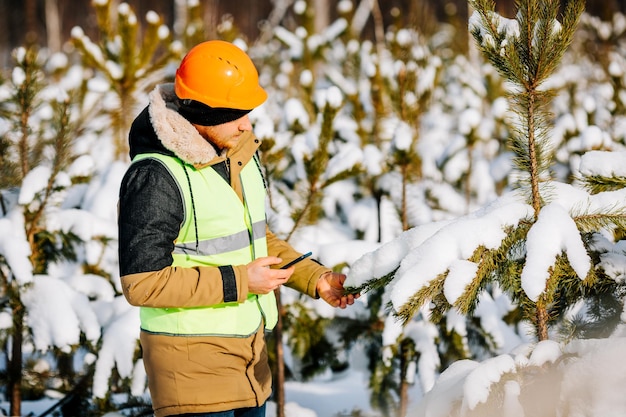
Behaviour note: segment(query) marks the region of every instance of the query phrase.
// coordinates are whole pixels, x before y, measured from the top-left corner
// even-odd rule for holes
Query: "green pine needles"
[[[538,182],[549,179],[547,173],[551,163],[551,154],[548,144],[548,136],[550,124],[550,116],[548,105],[553,95],[553,91],[540,89],[541,85],[556,69],[572,40],[579,20],[584,10],[584,0],[573,0],[568,2],[559,22],[558,18],[560,2],[555,0],[523,0],[518,2],[518,12],[515,20],[506,19],[494,12],[495,3],[491,0],[469,0],[470,5],[476,10],[469,23],[470,30],[483,54],[503,77],[514,86],[508,97],[517,118],[517,126],[511,139],[511,146],[515,154],[515,163],[520,172],[528,174],[526,178],[531,190],[531,203],[537,216],[542,204]]]
[[[625,210],[621,207],[600,207],[574,188],[553,180],[554,153],[550,146],[552,121],[550,110],[551,99],[557,93],[541,86],[555,71],[572,40],[584,7],[583,0],[572,0],[562,9],[557,1],[526,0],[518,2],[519,9],[515,19],[506,19],[494,12],[494,1],[474,0],[469,3],[476,9],[469,21],[469,28],[485,58],[492,64],[508,84],[507,97],[512,111],[509,115],[514,127],[509,138],[514,157],[517,190],[494,206],[509,207],[502,212],[487,208],[442,226],[436,234],[411,249],[411,256],[407,262],[380,277],[362,281],[359,290],[365,291],[389,285],[397,318],[405,324],[427,311],[427,320],[436,323],[445,319],[452,308],[470,320],[482,300],[498,288],[506,293],[517,307],[510,317],[511,323],[524,319],[534,324],[537,340],[549,339],[548,327],[563,322],[567,309],[581,301],[600,304],[608,300],[610,305],[619,295],[619,285],[602,270],[603,247],[598,242],[604,232],[613,233],[613,241],[624,235]],[[504,237],[497,243],[470,237],[490,233],[472,222],[477,219],[501,219],[502,213],[522,209],[515,204],[524,204],[527,210],[514,220],[489,223],[490,232],[498,230]],[[602,179],[606,186],[600,188],[598,180],[584,181],[594,173],[581,171],[581,181],[592,192],[617,190],[622,179]],[[463,239],[467,237],[460,255],[444,255],[442,259],[429,261],[443,242],[453,243],[452,239]],[[554,258],[547,259],[543,249],[546,238],[552,246],[560,245],[561,250],[554,250]],[[562,192],[566,189],[580,198],[579,204],[568,208],[567,198]],[[558,227],[558,236],[542,236]],[[400,294],[397,288],[403,288],[411,294]],[[551,225],[555,219],[563,220],[557,225]],[[413,233],[404,239],[411,242]],[[606,310],[601,304],[597,309]]]
[[[183,52],[183,45],[179,42],[173,42],[171,31],[163,23],[163,18],[153,12],[147,14],[144,26],[140,25],[134,12],[125,2],[117,8],[117,15],[113,15],[113,3],[108,2],[94,2],[100,39],[96,42],[91,40],[79,26],[72,29],[72,38],[75,46],[80,51],[84,66],[92,68],[104,76],[110,84],[111,91],[120,103],[117,107],[108,110],[110,113],[116,160],[125,160],[128,152],[127,135],[136,112],[139,96],[165,77],[165,68],[172,59],[179,59]]]

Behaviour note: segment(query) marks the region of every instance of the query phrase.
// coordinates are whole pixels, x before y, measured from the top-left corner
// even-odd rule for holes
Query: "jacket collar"
[[[256,139],[252,133],[244,135],[237,147],[219,155],[213,146],[202,137],[191,123],[178,113],[178,106],[173,83],[158,85],[149,95],[149,104],[148,109],[151,123],[156,134],[163,146],[172,152],[183,161],[197,167],[201,167],[223,161],[226,157],[235,158],[243,162],[249,161],[260,145],[260,141]]]

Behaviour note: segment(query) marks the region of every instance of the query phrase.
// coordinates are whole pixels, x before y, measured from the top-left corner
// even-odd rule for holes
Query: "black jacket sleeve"
[[[175,242],[184,219],[183,200],[176,182],[167,170],[158,160],[147,159],[132,164],[122,180],[119,197],[119,263],[121,276],[144,272],[157,271],[171,265],[173,261],[172,254]]]

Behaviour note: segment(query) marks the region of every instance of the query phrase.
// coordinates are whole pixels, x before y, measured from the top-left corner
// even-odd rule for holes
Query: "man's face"
[[[217,148],[220,150],[234,148],[238,143],[242,134],[253,129],[248,115],[247,114],[242,117],[233,121],[214,126],[205,126],[194,124],[194,126],[202,137],[213,144]]]

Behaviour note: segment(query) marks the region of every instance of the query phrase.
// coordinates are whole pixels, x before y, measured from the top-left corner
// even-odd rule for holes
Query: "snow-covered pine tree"
[[[563,340],[601,338],[609,337],[624,320],[623,313],[626,300],[626,284],[614,266],[624,255],[619,249],[626,240],[626,225],[623,219],[615,219],[615,226],[606,230],[604,236],[601,232],[606,226],[607,219],[600,218],[597,222],[591,217],[585,221],[588,228],[598,230],[598,232],[587,232],[587,238],[597,265],[597,279],[589,289],[576,285],[565,286],[561,295],[563,307],[570,307],[583,298],[585,305],[585,314],[566,315],[567,310],[561,307],[559,317],[563,320],[559,325],[559,331]],[[626,150],[590,151],[582,155],[579,168],[578,181],[593,195],[600,195],[626,189],[626,172],[619,169],[626,155]],[[619,213],[619,208],[615,215],[623,217],[624,213]]]
[[[15,236],[13,251],[5,246],[0,253],[0,274],[4,308],[12,317],[12,327],[2,331],[2,344],[7,366],[7,396],[10,402],[10,415],[21,415],[22,397],[40,397],[47,386],[46,376],[33,369],[39,352],[31,353],[26,360],[23,349],[32,347],[33,339],[31,305],[28,301],[34,275],[47,273],[49,265],[54,262],[76,259],[76,247],[82,241],[73,231],[51,230],[47,227],[48,212],[55,210],[59,197],[68,186],[69,178],[65,172],[75,158],[71,149],[74,132],[80,130],[80,118],[71,120],[70,114],[75,103],[67,92],[61,90],[50,94],[54,87],[46,86],[44,68],[46,57],[34,48],[17,48],[14,53],[15,62],[10,85],[3,85],[7,99],[0,104],[2,117],[12,126],[3,136],[2,162],[4,174],[0,185],[2,205],[3,234]],[[57,376],[66,389],[75,383],[73,369],[63,369],[64,359],[71,359],[71,352],[53,351],[58,365]],[[21,191],[14,194],[10,190]]]
[[[554,71],[571,40],[583,7],[580,2],[569,2],[564,11],[561,22],[557,21],[559,6],[556,2],[522,1],[516,21],[505,19],[493,12],[493,2],[477,1],[472,3],[477,10],[469,24],[483,51],[505,80],[514,86],[510,92],[515,130],[513,139],[519,187],[478,211],[458,219],[416,227],[353,264],[348,283],[364,291],[388,285],[390,305],[405,326],[415,326],[414,318],[437,320],[457,311],[464,315],[500,314],[486,309],[503,289],[519,306],[524,318],[534,322],[538,340],[548,338],[548,327],[568,308],[596,289],[602,291],[606,282],[597,259],[598,249],[590,240],[594,231],[622,229],[625,221],[620,193],[606,195],[612,202],[602,202],[565,185],[550,180],[549,170],[553,156],[548,146],[550,122],[548,107],[552,92],[539,87]],[[503,304],[499,303],[488,308],[502,310]],[[551,241],[548,252],[542,242]]]
[[[378,149],[381,136],[371,132],[382,132],[377,127],[376,114],[384,114],[382,95],[384,81],[380,72],[371,71],[380,60],[369,41],[365,41],[359,36],[345,36],[353,33],[355,24],[351,22],[350,1],[342,1],[341,16],[347,20],[349,29],[337,35],[337,30],[346,22],[339,22],[323,34],[322,38],[329,41],[320,43],[317,36],[308,37],[307,46],[324,45],[318,51],[313,72],[300,69],[298,59],[293,54],[299,47],[297,36],[278,48],[274,43],[256,45],[259,51],[267,51],[267,55],[257,62],[281,69],[281,73],[265,74],[262,82],[265,87],[276,81],[277,88],[271,94],[275,106],[266,112],[277,119],[256,118],[256,133],[264,133],[263,120],[272,120],[272,136],[277,146],[270,148],[272,160],[265,165],[276,168],[267,178],[276,184],[270,188],[288,185],[274,207],[285,207],[293,197],[294,166],[301,161],[301,154],[292,155],[291,140],[306,131],[294,123],[286,127],[286,117],[279,120],[279,116],[304,112],[294,111],[294,104],[317,103],[314,98],[319,91],[326,91],[331,84],[340,88],[346,101],[335,117],[335,137],[332,142],[332,155],[336,155],[339,148],[348,144],[359,143],[370,164],[363,178],[363,183],[375,183],[380,174],[380,158],[369,157],[389,154]],[[442,34],[436,34],[429,42],[436,46],[437,55],[453,59],[442,61],[440,80],[435,87],[433,97],[423,119],[420,135],[420,154],[428,180],[452,191],[446,195],[434,193],[441,190],[431,185],[424,194],[434,198],[429,201],[429,205],[435,203],[422,217],[415,216],[415,209],[409,213],[416,228],[403,234],[401,239],[390,242],[390,237],[398,234],[402,230],[397,222],[386,225],[382,234],[370,233],[368,222],[364,222],[359,210],[368,209],[374,212],[367,186],[351,188],[357,191],[340,199],[329,190],[325,190],[324,219],[355,237],[369,242],[383,236],[380,240],[391,243],[382,251],[388,256],[380,256],[375,265],[370,264],[370,269],[382,276],[390,272],[383,267],[393,264],[391,270],[400,266],[401,260],[396,261],[398,253],[406,254],[423,243],[424,239],[432,237],[435,229],[448,238],[446,245],[437,246],[437,239],[428,240],[428,244],[447,252],[453,250],[462,252],[466,249],[457,243],[471,241],[458,237],[490,232],[488,228],[443,228],[447,223],[432,223],[432,220],[448,219],[462,214],[465,206],[459,198],[464,190],[461,181],[466,174],[459,176],[457,168],[462,167],[466,154],[459,136],[463,136],[462,122],[476,119],[466,118],[465,110],[477,111],[476,102],[482,100],[487,104],[481,114],[482,120],[487,126],[493,119],[497,123],[506,122],[499,117],[503,114],[502,98],[498,102],[499,112],[489,110],[489,103],[499,96],[500,81],[493,78],[495,88],[484,93],[480,89],[480,84],[490,84],[471,64],[461,58],[448,55],[449,51],[441,47]],[[140,402],[145,389],[145,380],[140,359],[136,355],[136,312],[129,309],[121,296],[112,287],[106,276],[115,278],[115,263],[106,242],[114,238],[110,233],[88,234],[80,236],[88,244],[80,247],[76,254],[79,258],[76,263],[60,261],[49,263],[57,271],[53,276],[41,275],[35,278],[40,284],[49,283],[48,287],[43,286],[31,299],[29,306],[40,307],[50,305],[47,309],[29,310],[29,315],[38,319],[39,323],[50,327],[33,330],[33,337],[54,339],[47,333],[62,334],[72,328],[78,333],[85,330],[85,321],[89,321],[88,330],[79,342],[77,337],[64,344],[55,339],[55,349],[72,349],[79,344],[86,357],[96,361],[96,373],[93,380],[93,392],[102,408],[125,407],[108,401],[103,398],[114,398],[113,394],[128,393],[138,396],[133,401]],[[625,140],[622,129],[623,117],[618,100],[623,100],[624,75],[619,71],[623,66],[623,37],[624,15],[615,15],[612,22],[601,22],[590,19],[583,19],[584,26],[588,26],[591,33],[584,36],[587,42],[594,43],[597,37],[602,48],[585,48],[585,43],[578,53],[567,58],[568,67],[563,70],[561,76],[568,81],[563,85],[549,83],[552,88],[558,89],[560,102],[556,103],[557,127],[561,129],[575,120],[574,129],[560,135],[552,134],[553,142],[558,142],[558,167],[554,167],[556,177],[569,182],[569,175],[577,171],[579,164],[577,155],[599,146],[603,149],[620,150]],[[436,374],[437,368],[432,366],[436,355],[440,358],[441,368],[445,368],[456,358],[483,358],[505,348],[500,345],[502,328],[488,328],[489,323],[501,326],[503,322],[516,323],[519,318],[507,297],[498,296],[500,290],[495,284],[481,294],[481,301],[470,318],[459,315],[456,309],[430,310],[430,303],[401,331],[399,339],[394,339],[390,346],[396,346],[396,340],[405,340],[409,337],[416,342],[417,365],[421,382],[428,382],[430,375]],[[390,371],[385,375],[376,375],[376,383],[383,388],[376,391],[371,403],[380,405],[380,409],[395,410],[398,391],[398,370],[402,369],[400,357],[382,346],[383,333],[394,333],[393,323],[384,323],[388,315],[385,309],[386,302],[393,299],[399,306],[397,294],[392,297],[393,286],[403,289],[405,283],[390,274],[392,285],[367,294],[367,319],[356,319],[344,326],[345,317],[328,319],[319,315],[311,305],[307,303],[305,311],[295,308],[291,311],[293,317],[301,320],[297,325],[302,329],[313,328],[320,332],[321,326],[334,332],[340,332],[343,326],[348,340],[368,340],[367,347],[373,364],[380,363],[381,356],[391,361]],[[20,275],[21,262],[13,262],[15,251],[23,255],[22,246],[29,248],[26,240],[12,234],[15,230],[23,230],[22,224],[12,210],[16,207],[19,188],[22,182],[17,175],[19,167],[10,150],[14,133],[21,131],[6,121],[14,117],[5,111],[10,107],[10,100],[5,100],[0,107],[3,133],[0,137],[1,198],[0,237],[11,236],[11,245],[0,248],[6,261],[0,269],[8,277]],[[87,162],[78,176],[72,174],[72,186],[66,196],[60,189],[53,200],[64,207],[58,214],[67,211],[66,221],[70,216],[74,219],[89,215],[87,206],[107,207],[115,198],[107,198],[106,188],[112,189],[117,185],[115,171],[120,166],[112,163],[110,168],[91,176],[89,172],[108,164],[109,152],[104,152],[98,160]],[[81,119],[89,118],[96,123],[97,134],[83,138],[83,129],[75,126],[72,130],[81,141],[78,147],[82,152],[97,155],[99,149],[107,149],[112,135],[107,129],[110,125],[104,114],[96,119],[97,106],[85,108],[85,103],[109,104],[98,94],[108,89],[108,81],[103,81],[104,72],[96,71],[88,84],[85,80],[81,89],[92,96],[78,105],[82,110]],[[609,234],[593,234],[595,246],[593,257],[600,259],[607,275],[616,282],[621,282],[619,264],[614,260],[623,257],[621,228],[616,228],[614,238]],[[598,178],[591,193],[611,197],[606,191],[622,189],[620,175],[616,178],[603,172],[591,170],[583,176]],[[51,85],[64,79],[82,80],[80,68],[59,66],[46,80],[46,84]],[[79,313],[88,320],[78,321],[75,314],[62,315],[62,321],[54,324],[58,310],[71,305],[70,300],[79,300],[87,304],[85,297],[89,297],[89,307]],[[581,310],[590,315],[599,314],[614,320],[620,304],[609,303],[611,315],[606,315],[607,309],[593,307],[593,301],[586,298]],[[578,329],[564,328],[570,332],[567,336],[597,334],[592,326],[601,327],[601,322],[589,322],[588,316],[584,323],[573,323]],[[45,356],[36,348],[35,354],[28,357],[29,361],[36,362],[40,371],[45,363],[53,363],[50,348]],[[426,271],[428,266],[439,261],[437,252],[429,252],[431,263],[423,264],[411,272],[414,277],[419,277]],[[53,388],[57,370],[53,366],[38,373]],[[507,137],[508,125],[504,123],[487,133],[500,139]],[[490,344],[490,350],[478,353],[472,340],[481,337]],[[445,318],[436,329],[425,320],[434,317],[433,313],[445,313]],[[44,117],[37,116],[38,121],[33,127],[34,131],[40,131],[39,122],[50,121],[51,107],[45,106]],[[601,64],[602,68],[589,66],[591,59],[586,58],[594,51],[607,54],[594,60]],[[319,128],[319,110],[309,114],[310,125],[314,130]],[[537,356],[554,349],[555,345],[550,341],[546,344],[538,344]],[[508,170],[505,177],[492,178],[500,184],[499,193],[509,185]],[[487,363],[476,366],[476,370],[500,370],[495,362]],[[587,132],[591,126],[598,127],[603,134],[601,142]],[[47,158],[53,154],[48,146],[39,156],[45,156],[42,163],[33,163],[33,167],[47,164]],[[535,358],[527,373],[533,376],[543,363]],[[3,97],[9,97],[7,91],[13,88],[11,84],[2,82]],[[97,281],[100,292],[88,292],[84,289]],[[474,140],[475,148],[483,146],[483,142],[476,142],[471,131],[463,140]],[[452,334],[451,340],[437,346],[432,341],[437,340],[440,344],[447,332]],[[445,289],[450,299],[454,299],[454,285],[450,284]],[[306,337],[296,340],[299,347],[308,349]],[[376,44],[380,47],[384,40],[391,41],[393,37],[390,33],[389,38],[380,35]],[[483,204],[485,200],[479,196],[471,202],[473,207]],[[456,277],[460,276],[461,267],[469,264],[460,263],[455,265]],[[49,226],[49,236],[65,229]],[[9,332],[4,327],[1,332],[3,346]],[[107,227],[108,231],[115,230],[113,215]],[[7,310],[1,311],[2,318],[1,323],[7,323]],[[324,340],[311,339],[310,347],[320,340],[319,346],[324,346]],[[90,226],[96,225],[100,219],[89,217]],[[423,186],[423,181],[409,185],[413,189]],[[103,276],[83,275],[79,272],[95,272]],[[96,328],[102,330],[102,337],[93,336]],[[281,220],[289,217],[289,210],[283,210]],[[616,292],[615,300],[622,304],[624,299]],[[60,299],[57,304],[45,303],[51,298]],[[93,320],[93,309],[99,312],[99,320]],[[286,222],[288,227],[278,228],[289,231],[294,223]],[[489,183],[492,179],[483,175],[483,183]],[[101,191],[103,198],[93,199],[94,195]],[[301,33],[296,27],[290,35],[297,35]],[[599,273],[603,287],[608,282]],[[468,225],[467,216],[458,222]],[[362,2],[358,4],[360,10],[369,2]],[[72,223],[72,227],[81,226],[78,220]],[[394,71],[387,71],[388,76],[395,77]],[[502,380],[510,378],[511,374],[505,373]],[[358,261],[354,266],[358,269],[363,265]],[[446,278],[453,282],[454,273]],[[609,75],[614,79],[606,81],[605,75]],[[495,154],[484,153],[481,157],[487,157]],[[525,352],[518,357],[523,358],[529,355]],[[75,120],[76,113],[72,112],[71,120]],[[436,302],[448,302],[441,297]],[[295,94],[301,87],[304,92]],[[301,7],[305,2],[299,2],[297,7]],[[303,336],[307,336],[305,331],[299,331]],[[431,351],[436,346],[440,352]],[[462,367],[467,362],[458,361]],[[49,297],[53,290],[56,297]],[[460,367],[454,366],[452,370],[457,371]],[[79,227],[68,230],[80,231]],[[269,146],[268,137],[263,138]],[[385,204],[389,207],[390,202],[386,199]],[[393,61],[384,61],[385,66]],[[98,357],[94,360],[96,351],[96,344]],[[63,272],[59,268],[69,268]],[[123,397],[115,395],[116,400]],[[410,354],[412,349],[405,349]],[[314,83],[306,81],[315,79]]]
[[[621,152],[624,148],[625,139],[622,127],[626,118],[624,107],[624,86],[626,82],[623,53],[626,36],[626,17],[618,12],[607,22],[586,14],[582,15],[579,28],[561,66],[547,83],[559,93],[553,101],[554,125],[550,139],[554,155],[552,168],[555,178],[583,186],[593,195],[624,188],[623,177],[614,171],[610,161],[619,155],[608,154],[605,172],[591,170],[581,173],[582,161],[599,157],[597,151]],[[615,277],[607,277],[602,266],[598,271],[599,278],[596,284],[584,293],[587,314],[579,314],[573,317],[558,314],[560,320],[563,316],[564,322],[558,326],[564,338],[577,338],[600,337],[611,333],[619,322],[623,291]],[[566,297],[561,297],[564,305],[570,305],[580,297],[580,288],[573,286],[574,292],[565,292]],[[609,233],[616,242],[624,238],[624,231],[620,226]],[[608,257],[602,249],[592,256]],[[592,235],[595,241],[599,235]]]
[[[44,56],[22,48],[17,51],[17,63],[12,75],[12,85],[3,84],[4,98],[1,115],[12,127],[3,137],[2,168],[7,175],[2,176],[2,215],[0,221],[4,237],[13,236],[11,246],[0,245],[3,291],[12,310],[14,328],[2,330],[3,345],[7,354],[12,415],[20,415],[20,390],[32,400],[42,395],[44,389],[58,390],[64,397],[57,405],[66,415],[85,416],[94,406],[100,410],[112,409],[110,393],[129,391],[137,346],[136,337],[130,336],[121,356],[119,343],[114,347],[127,311],[113,305],[122,297],[111,257],[114,228],[101,217],[110,202],[101,200],[102,194],[119,183],[120,166],[110,162],[117,158],[123,159],[119,143],[124,137],[138,96],[163,76],[162,70],[171,58],[179,55],[178,42],[161,49],[162,42],[169,41],[169,32],[156,14],[149,12],[141,49],[136,45],[139,30],[134,14],[127,5],[120,5],[116,27],[108,15],[109,2],[95,2],[103,41],[95,45],[76,27],[73,32],[78,50],[97,73],[88,80],[88,69],[67,65],[68,58],[61,53],[44,60]],[[22,366],[22,349],[29,352],[23,363],[37,367],[36,373]],[[96,135],[117,137],[114,147],[108,144]],[[135,390],[140,396],[145,389],[139,376]],[[109,96],[101,88],[108,82]]]
[[[104,76],[109,84],[112,98],[106,101],[105,110],[110,114],[112,134],[114,139],[114,160],[126,160],[128,153],[127,135],[138,108],[139,94],[144,94],[146,90],[165,78],[164,69],[168,63],[181,57],[183,50],[182,43],[172,40],[171,30],[163,23],[161,16],[152,11],[147,13],[144,26],[140,25],[132,8],[126,3],[121,3],[117,8],[117,14],[113,16],[111,0],[93,1],[100,38],[94,43],[79,26],[72,29],[72,37],[85,66],[93,69]]]
[[[521,2],[517,21],[507,21],[493,11],[493,2],[486,1],[473,4],[477,11],[470,23],[473,33],[487,58],[493,63],[505,79],[515,84],[518,89],[511,92],[512,106],[517,115],[518,130],[513,138],[513,148],[516,154],[517,167],[522,174],[520,178],[521,189],[526,191],[527,201],[533,209],[533,218],[537,218],[540,210],[545,203],[545,186],[541,190],[539,184],[548,180],[547,173],[552,157],[546,148],[546,136],[549,127],[547,105],[551,93],[539,89],[540,85],[554,70],[570,42],[582,10],[582,4],[571,2],[565,11],[562,25],[557,21],[558,5],[553,2]],[[492,252],[481,246],[476,248],[469,261],[477,265],[476,275],[471,285],[466,286],[464,294],[452,303],[444,297],[443,286],[447,271],[409,298],[408,302],[398,309],[398,314],[406,320],[414,316],[427,300],[435,300],[435,311],[441,309],[439,316],[453,304],[463,313],[469,313],[477,306],[479,293],[494,276],[523,305],[528,300],[526,312],[535,311],[539,339],[547,338],[547,298],[536,303],[524,298],[520,277],[523,265],[515,252],[521,248],[532,221],[528,223],[522,222],[518,228],[511,229],[499,248]],[[553,297],[553,291],[547,291],[546,298]]]
[[[622,128],[626,119],[626,98],[623,92],[626,85],[626,61],[625,57],[626,25],[626,15],[617,12],[610,21],[603,21],[587,14],[583,14],[579,29],[568,54],[564,58],[563,64],[550,84],[553,89],[558,89],[561,93],[554,99],[554,128],[551,140],[555,155],[554,173],[564,181],[570,181],[576,178],[577,157],[571,158],[573,154],[579,156],[590,150],[617,150],[626,144],[626,139]]]
[[[293,64],[282,61],[279,74],[272,77],[280,88],[274,95],[280,96],[295,94],[303,99],[283,98],[290,103],[284,107],[285,117],[294,132],[301,133],[309,129],[310,109],[315,107],[305,98],[320,89],[312,83],[311,71],[302,69],[302,62],[294,58],[304,48],[310,45],[325,45],[322,51],[311,55],[321,59],[314,66],[318,74],[315,78],[320,86],[333,85],[340,89],[346,99],[346,104],[338,116],[336,123],[339,127],[333,147],[351,145],[351,153],[344,153],[344,158],[354,159],[361,153],[368,166],[366,172],[348,181],[354,184],[355,201],[343,206],[348,200],[343,194],[332,217],[339,215],[338,221],[347,221],[356,232],[356,237],[370,241],[385,240],[400,233],[402,228],[394,229],[387,224],[381,228],[381,219],[366,223],[359,214],[355,216],[349,211],[370,211],[374,199],[379,213],[383,197],[388,208],[394,201],[407,223],[416,224],[428,216],[415,216],[415,204],[439,210],[439,217],[455,206],[445,195],[437,194],[442,175],[431,178],[427,184],[417,181],[422,177],[416,145],[420,129],[420,115],[429,112],[428,102],[439,87],[439,73],[444,71],[443,64],[437,55],[430,51],[429,40],[409,28],[394,29],[373,49],[367,40],[361,45],[345,33],[328,43],[321,43],[316,37],[305,43],[285,28],[279,28],[278,35],[287,48]],[[345,329],[344,342],[348,347],[357,340],[370,345],[372,374],[372,404],[386,413],[393,413],[412,375],[400,382],[396,380],[399,368],[414,367],[416,355],[401,350],[412,341],[400,339],[387,346],[384,355],[389,361],[377,360],[384,353],[381,345],[384,311],[380,310],[381,317],[369,315],[362,322],[352,321],[348,327],[365,330],[360,333]],[[284,157],[273,155],[284,150],[281,145],[292,134],[275,135],[272,128],[272,138],[265,137],[264,157],[272,158],[277,163],[265,170],[277,175],[268,175],[268,181],[281,189],[285,181],[290,181],[297,159],[288,166]],[[451,32],[443,32],[437,36],[437,46],[444,49]],[[282,51],[259,61],[264,63],[278,61]],[[350,16],[345,3],[340,15],[346,19]],[[347,25],[339,20],[330,26],[337,28]],[[272,199],[277,202],[283,194],[272,193]],[[257,134],[265,132],[264,125],[257,125]],[[411,189],[410,199],[400,191]],[[450,84],[455,85],[454,73],[451,72]],[[404,180],[396,181],[404,168]],[[330,212],[325,210],[325,217],[329,219]],[[321,34],[323,40],[329,39],[325,34]],[[458,111],[458,106],[452,108],[452,112]],[[402,203],[409,201],[412,207]],[[311,363],[323,363],[312,359]],[[407,354],[413,357],[406,361]],[[329,195],[328,201],[336,197]]]
[[[343,97],[340,90],[333,86],[321,89],[316,82],[316,73],[325,66],[324,55],[330,46],[346,29],[342,20],[326,29],[325,33],[315,34],[312,30],[315,9],[306,0],[292,5],[299,24],[294,33],[281,26],[274,29],[275,37],[286,47],[262,45],[265,51],[271,51],[274,55],[257,57],[253,48],[251,54],[261,64],[261,77],[273,82],[277,85],[265,107],[282,106],[274,112],[268,110],[260,115],[252,114],[256,134],[262,139],[261,158],[266,175],[271,208],[275,213],[270,216],[270,226],[275,233],[289,240],[301,229],[318,222],[325,216],[323,207],[326,190],[334,184],[354,176],[359,170],[358,165],[343,162],[335,121],[343,105]],[[274,391],[278,415],[284,415],[283,372],[306,379],[335,366],[334,349],[326,334],[326,327],[330,321],[316,313],[315,309],[298,298],[287,298],[277,293],[282,315],[270,345],[277,349],[273,368],[283,371],[276,374]],[[291,364],[293,368],[283,367],[282,348],[284,342],[290,347],[300,365]],[[270,126],[266,120],[273,120]]]
[[[473,417],[497,416],[502,415],[520,417],[542,415],[578,415],[603,416],[608,406],[614,412],[621,413],[625,410],[623,402],[613,403],[610,398],[597,393],[617,384],[623,373],[613,371],[626,349],[623,312],[626,304],[626,284],[623,278],[626,256],[623,248],[624,240],[617,236],[612,238],[611,231],[621,232],[621,228],[605,230],[592,236],[599,279],[585,294],[577,294],[575,298],[585,300],[570,307],[569,318],[559,323],[562,342],[548,340],[520,345],[512,351],[482,361],[468,360],[457,361],[444,371],[437,382],[411,414],[415,416],[446,417],[462,416]],[[626,173],[624,168],[625,152],[591,151],[582,156],[579,180],[594,189],[599,183],[621,184]],[[605,193],[611,193],[614,189],[610,185]],[[621,195],[625,195],[623,185],[620,185]],[[449,389],[454,386],[461,389]]]
[[[522,234],[508,242],[512,248],[525,239],[534,222],[538,221],[541,209],[552,199],[542,186],[549,178],[548,171],[553,158],[549,148],[550,116],[548,105],[554,93],[541,87],[543,83],[554,73],[563,55],[573,39],[577,24],[584,9],[584,1],[573,1],[568,3],[562,16],[562,23],[557,20],[560,3],[555,1],[543,1],[531,0],[520,2],[516,20],[507,23],[502,17],[495,14],[495,4],[489,0],[475,0],[469,2],[476,10],[470,29],[481,51],[503,77],[515,86],[509,97],[518,129],[513,132],[511,145],[515,153],[514,163],[522,175],[519,183],[526,192],[527,201],[533,208],[533,222],[516,229]],[[546,291],[532,302],[519,294],[523,286],[517,274],[506,273],[501,275],[503,288],[511,292],[525,306],[527,315],[531,310],[539,341],[548,339],[548,324],[550,320],[550,309],[555,303],[555,296],[558,286],[563,284],[574,272],[566,258],[559,255],[559,260],[546,283]]]
[[[384,169],[376,175],[361,175],[363,185],[376,201],[378,216],[378,240],[382,240],[381,214],[383,197],[394,203],[402,230],[408,230],[417,219],[411,217],[410,203],[419,200],[427,204],[425,195],[416,196],[417,189],[414,185],[423,179],[422,165],[418,149],[420,137],[422,117],[427,111],[429,102],[436,87],[438,75],[441,69],[441,60],[433,54],[426,40],[417,32],[408,28],[393,28],[387,34],[384,42],[378,42],[374,60],[377,70],[368,79],[372,87],[371,102],[366,106],[371,109],[372,131],[363,147],[375,145],[385,160]],[[399,336],[393,345],[384,346],[382,332],[378,331],[371,343],[371,349],[387,360],[381,360],[372,354],[370,384],[372,405],[386,415],[405,415],[408,403],[408,388],[415,378],[414,366],[418,355],[413,339]],[[383,296],[382,292],[372,296],[372,302]],[[371,324],[381,321],[378,316]],[[384,318],[385,312],[379,311]]]
[[[430,48],[418,32],[408,29],[399,29],[396,33],[390,32],[384,49],[378,52],[389,56],[379,56],[379,65],[383,74],[384,86],[381,91],[387,97],[386,102],[391,103],[387,114],[376,115],[379,121],[388,125],[387,129],[392,131],[389,145],[380,147],[388,150],[387,160],[388,172],[399,176],[401,187],[395,199],[402,225],[402,230],[408,230],[412,224],[409,218],[409,200],[408,189],[410,184],[417,182],[423,177],[421,160],[418,151],[418,146],[421,123],[421,117],[426,111],[436,83],[441,64],[441,60],[431,52]],[[386,136],[381,132],[374,132],[377,137]],[[385,192],[392,195],[392,189]]]

